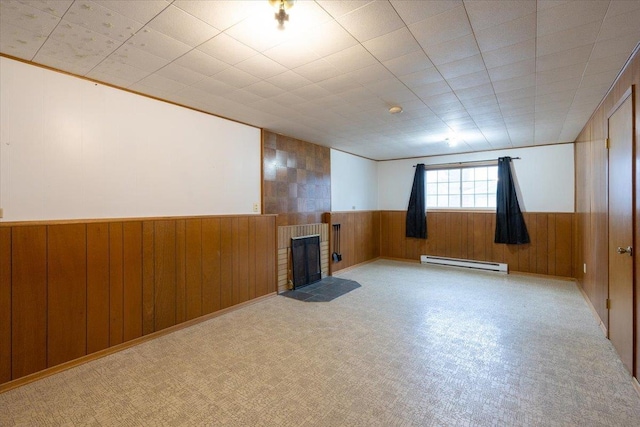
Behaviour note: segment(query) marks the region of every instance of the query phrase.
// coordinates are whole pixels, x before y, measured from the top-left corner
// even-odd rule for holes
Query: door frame
[[[636,172],[640,154],[640,147],[636,147],[640,140],[637,136],[639,129],[637,125],[636,96],[636,89],[635,84],[628,87],[615,104],[608,111],[605,122],[607,157],[606,169],[607,189],[606,195],[607,217],[607,267],[610,263],[611,249],[609,245],[609,205],[610,201],[609,192],[610,181],[609,176],[610,169],[609,142],[609,120],[628,98],[631,103],[632,126],[631,135],[631,176],[632,184],[631,199],[632,230],[631,243],[635,253],[633,257],[632,266],[632,359],[631,375],[636,378],[640,378],[640,281],[637,274],[640,269],[640,261],[636,251],[638,248],[637,244],[640,240],[640,230],[637,224],[640,213],[638,213],[638,201],[640,197],[640,178]],[[610,310],[607,306],[607,338],[610,338],[611,323]],[[607,298],[610,298],[610,277],[607,272]]]

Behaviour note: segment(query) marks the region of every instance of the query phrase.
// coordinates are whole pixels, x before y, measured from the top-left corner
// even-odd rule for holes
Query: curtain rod
[[[489,159],[487,160],[466,161],[464,162],[455,162],[440,164],[433,164],[425,165],[425,167],[442,166],[450,166],[467,164],[476,163],[483,163],[496,161],[499,159]],[[511,160],[522,159],[519,157],[512,157]],[[414,169],[417,165],[413,165]]]

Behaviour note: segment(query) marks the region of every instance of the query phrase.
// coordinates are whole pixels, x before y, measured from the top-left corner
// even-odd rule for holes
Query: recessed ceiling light
[[[402,107],[398,106],[391,106],[393,107],[389,108],[389,112],[392,114],[397,114],[402,112],[403,111]]]

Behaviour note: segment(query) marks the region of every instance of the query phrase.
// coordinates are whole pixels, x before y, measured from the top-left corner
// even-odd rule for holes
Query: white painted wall
[[[363,210],[378,210],[378,178],[377,174],[378,166],[377,162],[342,152],[337,150],[331,149],[331,201],[332,211]]]
[[[4,208],[4,221],[64,219],[253,213],[253,203],[260,203],[261,169],[260,129],[251,127],[12,60],[0,57],[0,207]]]
[[[379,162],[378,167],[378,197],[380,210],[406,210],[408,203],[415,170],[412,166],[420,162],[426,165],[492,159],[496,159],[502,156],[521,157],[521,160],[512,160],[512,169],[520,191],[518,195],[521,209],[530,212],[574,212],[574,144],[569,144],[554,145],[464,154]]]

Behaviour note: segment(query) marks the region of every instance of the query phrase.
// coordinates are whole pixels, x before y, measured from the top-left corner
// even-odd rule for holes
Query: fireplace
[[[322,278],[321,266],[320,243],[320,235],[311,235],[309,236],[295,237],[291,239],[293,287],[295,289],[317,282]]]

